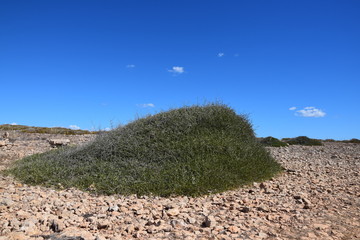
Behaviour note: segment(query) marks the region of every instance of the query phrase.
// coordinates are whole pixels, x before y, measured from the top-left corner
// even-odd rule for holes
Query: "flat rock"
[[[166,212],[168,216],[175,216],[179,214],[180,212],[178,208],[172,208],[168,210],[166,211],[168,212]]]
[[[68,139],[49,139],[48,141],[51,146],[64,146],[70,144],[70,140]]]
[[[0,147],[2,147],[8,145],[8,141],[4,140],[0,140]]]

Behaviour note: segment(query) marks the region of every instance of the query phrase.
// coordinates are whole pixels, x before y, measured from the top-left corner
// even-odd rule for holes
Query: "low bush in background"
[[[345,140],[342,142],[351,143],[360,143],[360,140],[355,138],[349,140]]]
[[[279,140],[279,139],[269,136],[270,137],[262,138],[258,141],[262,144],[262,145],[272,147],[283,147],[288,146],[288,144],[284,142]]]
[[[291,145],[296,145],[313,146],[321,146],[323,145],[321,141],[317,139],[312,139],[305,136],[298,136],[300,137],[292,138],[284,138],[281,140]]]

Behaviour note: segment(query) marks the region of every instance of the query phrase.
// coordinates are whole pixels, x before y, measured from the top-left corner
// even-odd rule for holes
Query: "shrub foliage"
[[[281,170],[281,166],[272,158],[266,150],[256,139],[250,123],[245,116],[238,115],[230,108],[225,105],[215,103],[202,106],[195,105],[171,110],[136,120],[123,127],[119,127],[111,131],[97,135],[94,141],[82,146],[65,147],[48,152],[27,157],[19,161],[8,171],[28,184],[39,184],[50,186],[76,187],[85,190],[89,190],[104,194],[130,194],[147,195],[151,194],[163,196],[176,195],[189,195],[193,196],[232,189],[245,184],[269,178]]]
[[[289,138],[281,139],[285,142],[291,145],[296,145],[313,146],[321,146],[323,145],[321,141],[316,139],[312,139],[305,136],[298,136],[300,137],[293,138]]]
[[[360,141],[360,140],[355,138],[351,138],[353,139],[343,141],[343,142],[350,143],[358,143],[359,145]]]
[[[279,140],[279,139],[269,136],[269,137],[264,138],[260,139],[260,143],[265,146],[276,147],[283,147],[288,146],[288,144],[284,142]]]

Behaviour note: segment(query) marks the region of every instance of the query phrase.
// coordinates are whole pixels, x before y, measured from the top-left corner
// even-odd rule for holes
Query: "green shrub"
[[[312,139],[305,136],[298,136],[300,137],[292,138],[287,138],[281,139],[285,142],[291,145],[296,145],[313,146],[321,146],[323,145],[321,141],[316,139]]]
[[[288,146],[288,144],[284,142],[279,140],[279,139],[269,136],[269,137],[264,138],[260,139],[260,143],[265,146],[276,147],[281,147]]]
[[[270,178],[281,170],[281,166],[274,160],[263,146],[256,141],[251,125],[246,117],[238,115],[229,107],[219,104],[209,104],[204,106],[193,106],[176,109],[139,119],[125,126],[97,135],[94,141],[82,146],[65,147],[41,154],[37,154],[20,160],[8,171],[26,183],[50,186],[76,187],[83,190],[90,190],[103,194],[130,194],[147,195],[151,194],[163,196],[176,195],[189,195],[194,196],[232,189],[245,184]]]
[[[350,143],[360,143],[360,140],[355,138],[352,139],[343,141],[343,142]]]

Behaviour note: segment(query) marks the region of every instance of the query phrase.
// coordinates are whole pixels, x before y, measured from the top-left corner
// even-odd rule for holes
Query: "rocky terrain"
[[[196,198],[184,197],[163,198],[159,197],[115,196],[97,196],[74,189],[55,190],[37,186],[24,185],[10,177],[0,175],[0,240],[11,239],[89,240],[120,239],[282,239],[360,239],[360,144],[334,142],[315,147],[293,146],[278,148],[268,148],[271,153],[286,169],[283,173],[264,183],[255,183],[250,186],[223,193]],[[69,139],[71,144],[81,144],[92,139],[95,135],[67,136],[56,136],[45,134],[26,134],[12,131],[0,145],[0,169],[4,169],[15,160],[28,155],[52,149],[49,139]]]

